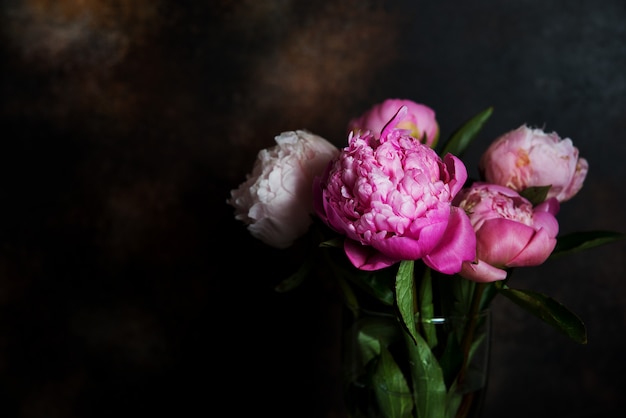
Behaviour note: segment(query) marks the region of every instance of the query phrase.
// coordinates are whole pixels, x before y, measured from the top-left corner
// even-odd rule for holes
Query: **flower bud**
[[[546,198],[555,197],[561,202],[569,200],[581,189],[588,171],[588,164],[586,160],[579,157],[579,152],[569,138],[562,139],[555,133],[546,133],[540,129],[532,129],[523,124],[518,128],[507,133],[496,139],[483,154],[479,163],[479,170],[483,179],[487,182],[497,184],[511,188],[519,192],[529,187],[540,186],[551,186]]]
[[[488,282],[505,279],[507,274],[505,269],[510,267],[533,266],[542,264],[554,249],[559,228],[555,216],[559,209],[559,204],[555,197],[548,199],[536,207],[512,189],[499,185],[477,182],[470,187],[463,189],[452,202],[468,214],[476,235],[476,260],[464,263],[460,276],[479,282]]]
[[[395,128],[407,130],[409,135],[417,139],[431,148],[435,148],[439,135],[439,126],[436,120],[434,110],[429,107],[410,100],[402,99],[388,99],[373,106],[359,117],[351,120],[348,125],[348,131],[359,131],[363,132],[367,130],[371,131],[375,138],[379,138],[383,128],[387,125],[402,106],[407,106],[407,115],[403,120],[396,122]]]

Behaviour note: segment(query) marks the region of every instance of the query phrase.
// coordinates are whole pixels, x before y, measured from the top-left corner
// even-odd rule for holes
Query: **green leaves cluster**
[[[445,276],[432,271],[420,262],[402,261],[395,267],[386,269],[376,274],[354,276],[343,283],[343,289],[354,316],[351,344],[346,347],[349,357],[357,357],[361,363],[355,368],[365,370],[363,375],[354,376],[347,383],[347,394],[365,390],[368,395],[365,402],[358,396],[349,396],[347,400],[357,418],[364,409],[375,408],[379,416],[390,418],[464,418],[469,409],[468,397],[456,389],[470,382],[468,366],[484,344],[488,343],[480,314],[488,311],[492,300],[500,294],[579,344],[587,343],[586,325],[576,315],[556,300],[542,293],[509,287],[506,281],[482,284],[469,281],[457,275]],[[621,234],[583,233],[582,236],[567,236],[558,253],[565,253],[603,244],[622,238]],[[434,321],[440,317],[466,319],[459,328],[443,335]],[[390,306],[388,296],[378,299],[376,295],[387,295],[393,293],[393,302]],[[369,315],[373,306],[378,306],[378,317]],[[395,280],[389,281],[390,271],[395,272]],[[373,304],[372,299],[380,303]]]
[[[355,417],[372,407],[379,416],[390,418],[461,418],[468,411],[461,407],[468,398],[459,388],[468,386],[471,382],[469,365],[477,352],[488,343],[485,328],[488,318],[484,313],[488,303],[481,286],[457,276],[438,277],[420,262],[402,261],[393,270],[396,274],[393,288],[395,303],[391,307],[382,301],[372,314],[372,291],[360,294],[356,287],[348,284],[346,291],[355,293],[347,298],[363,303],[353,307],[354,321],[348,336],[346,348],[352,373],[347,381],[348,405]],[[360,392],[365,392],[373,402],[361,402]],[[366,289],[367,285],[362,282],[358,289]],[[446,324],[439,322],[444,317]]]

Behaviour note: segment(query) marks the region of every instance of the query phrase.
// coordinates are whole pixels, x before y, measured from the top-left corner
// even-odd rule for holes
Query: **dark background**
[[[329,282],[311,282],[292,294],[277,294],[272,288],[297,265],[299,253],[271,249],[252,239],[224,201],[245,178],[259,149],[272,145],[275,134],[303,127],[343,146],[347,120],[387,97],[404,97],[435,108],[444,138],[476,112],[494,105],[494,114],[464,160],[473,175],[480,152],[497,136],[526,122],[571,138],[591,167],[583,190],[560,210],[561,230],[608,229],[626,232],[624,186],[626,175],[626,4],[623,0],[405,1],[322,0],[318,1],[4,0],[1,7],[0,232],[0,416],[5,417],[95,417],[150,416],[160,413],[201,416],[339,417],[341,409],[337,370],[338,301]],[[505,300],[496,300],[491,374],[485,417],[607,417],[625,408],[626,293],[625,244],[621,242],[520,272],[513,286],[545,292],[563,302],[586,322],[590,343],[579,346]]]

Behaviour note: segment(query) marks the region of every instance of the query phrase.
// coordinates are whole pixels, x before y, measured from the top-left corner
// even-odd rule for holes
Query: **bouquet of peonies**
[[[432,108],[406,99],[387,99],[348,123],[347,145],[340,149],[325,139],[306,130],[283,132],[275,138],[277,145],[260,151],[252,172],[226,202],[235,208],[235,218],[245,223],[252,235],[273,247],[286,248],[302,240],[312,246],[300,269],[277,286],[278,291],[289,291],[313,273],[333,275],[354,321],[374,312],[389,315],[392,321],[360,322],[352,351],[358,353],[362,367],[357,380],[349,377],[346,390],[348,407],[353,416],[364,416],[366,410],[385,417],[466,417],[472,398],[459,389],[469,380],[469,364],[484,336],[479,333],[480,318],[496,295],[503,295],[579,343],[587,343],[584,322],[557,301],[541,293],[509,287],[512,273],[516,267],[538,266],[551,257],[600,245],[624,237],[612,231],[589,231],[560,236],[557,215],[561,204],[574,197],[583,185],[589,166],[570,139],[523,125],[497,138],[482,155],[479,164],[480,179],[470,179],[461,157],[493,112],[490,107],[467,121],[444,144],[439,144],[439,126]],[[439,339],[431,326],[438,317],[463,318],[461,330],[450,340]],[[364,407],[353,391],[355,386],[373,389]]]

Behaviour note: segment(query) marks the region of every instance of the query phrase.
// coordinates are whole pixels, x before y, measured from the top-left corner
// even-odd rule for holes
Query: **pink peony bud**
[[[511,189],[503,186],[488,183],[476,182],[471,187],[463,189],[452,202],[468,214],[476,234],[476,260],[472,262],[465,262],[460,275],[468,279],[479,282],[489,282],[505,279],[507,274],[504,269],[509,267],[532,266],[542,264],[552,252],[556,244],[556,237],[559,227],[555,216],[559,209],[559,201],[555,198],[550,198],[534,208],[530,202]]]
[[[319,217],[333,229],[345,235],[344,250],[354,266],[363,270],[378,270],[400,261],[422,259],[429,266],[438,271],[448,274],[459,272],[463,262],[475,258],[475,235],[465,211],[451,206],[452,199],[462,187],[467,177],[466,168],[458,157],[448,154],[443,160],[430,148],[400,129],[393,129],[407,117],[408,107],[403,106],[382,131],[379,139],[370,131],[353,131],[348,136],[349,145],[329,165],[325,174],[316,180],[314,201]]]
[[[276,145],[260,151],[255,162],[252,173],[247,176],[247,180],[236,189],[231,191],[231,198],[226,202],[235,208],[235,218],[246,223],[251,234],[269,245],[279,248],[286,248],[307,231],[312,221],[311,216],[314,212],[311,192],[314,177],[322,174],[330,160],[339,153],[339,149],[323,138],[303,130],[282,133],[275,137]]]
[[[487,182],[502,185],[520,191],[532,186],[545,186],[552,185],[546,198],[555,197],[561,202],[569,200],[581,189],[588,171],[588,164],[586,160],[579,157],[579,150],[573,146],[571,139],[567,138],[562,140],[556,133],[546,133],[540,129],[532,129],[524,125],[503,135],[494,141],[484,153],[479,163],[479,169],[483,178]]]
[[[401,99],[388,99],[375,105],[359,117],[351,120],[348,125],[348,131],[362,131],[371,130],[375,138],[379,138],[382,131],[385,126],[394,116],[402,106],[407,106],[407,115],[405,119],[397,122],[396,128],[408,130],[410,136],[418,139],[429,147],[434,148],[437,142],[439,135],[439,127],[435,117],[435,111],[427,106],[409,100]]]

